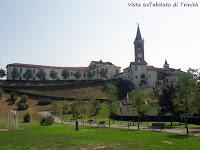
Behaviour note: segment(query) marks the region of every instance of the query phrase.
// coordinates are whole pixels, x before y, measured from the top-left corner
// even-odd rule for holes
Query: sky
[[[118,66],[124,68],[129,66],[130,62],[134,61],[134,47],[133,43],[136,35],[137,23],[139,23],[142,36],[145,42],[145,59],[148,64],[157,67],[162,67],[166,58],[171,68],[180,68],[186,71],[189,67],[194,68],[200,68],[200,0],[195,0],[199,5],[198,7],[188,7],[160,8],[150,7],[146,8],[140,7],[129,7],[128,3],[133,2],[143,3],[156,2],[156,0],[103,0],[0,0],[0,68],[5,68],[7,64],[14,63],[19,63],[34,64],[56,66],[68,66],[72,67],[83,66],[88,66],[92,60],[96,60],[109,61]],[[175,2],[173,0],[161,0],[157,2],[170,3]],[[194,2],[191,0],[182,0],[185,2]]]

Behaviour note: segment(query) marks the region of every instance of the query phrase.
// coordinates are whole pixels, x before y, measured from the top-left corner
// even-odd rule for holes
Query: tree
[[[145,101],[145,97],[144,93],[138,90],[132,90],[129,94],[129,98],[131,102],[130,101],[132,109],[136,111],[137,111],[138,115],[138,131],[139,129],[140,116],[144,114],[145,108],[144,110],[146,102]]]
[[[107,72],[109,71],[105,70],[107,69],[101,68],[99,73],[102,79],[103,78],[107,78]]]
[[[74,75],[75,78],[78,79],[81,77],[81,73],[80,72],[76,72]]]
[[[71,108],[71,112],[73,116],[73,117],[75,120],[76,125],[75,129],[77,132],[78,128],[78,119],[80,118],[81,110],[81,102],[79,98],[76,98],[74,103],[72,104]]]
[[[49,75],[53,80],[57,79],[57,72],[53,70],[51,70],[50,73],[50,75]]]
[[[24,72],[23,76],[26,80],[30,80],[29,79],[33,78],[33,74],[32,69],[27,69],[25,73]]]
[[[118,98],[122,99],[125,98],[126,98],[127,94],[127,93],[131,92],[134,88],[134,86],[130,81],[126,80],[120,80],[120,81],[116,83],[117,91]]]
[[[38,69],[40,70],[36,73],[36,77],[40,80],[45,80],[46,76],[46,72],[42,69]]]
[[[162,92],[161,89],[160,85],[157,83],[156,84],[153,88],[152,98],[153,102],[153,104],[156,108],[157,106],[157,110],[158,120],[160,123],[160,105],[159,104],[161,97]]]
[[[0,69],[0,78],[4,78],[6,75],[6,71],[4,69]]]
[[[20,74],[17,68],[13,68],[12,72],[11,73],[12,79],[14,80],[20,76]]]
[[[175,96],[176,98],[176,92],[177,90],[174,84],[172,83],[170,84],[165,85],[162,89],[162,93],[160,99],[159,104],[161,107],[161,111],[163,114],[170,113],[171,119],[171,125],[172,127],[173,117],[174,113],[175,115],[174,101],[173,103]]]
[[[90,79],[94,77],[94,72],[90,71],[89,71],[87,75],[87,79],[88,78]]]
[[[193,99],[195,95],[196,91],[197,93],[198,83],[199,75],[198,70],[193,69],[189,68],[187,72],[182,72],[178,77],[177,86],[178,84],[178,91],[184,92],[183,93],[182,101],[184,101],[185,117],[185,126],[187,134],[189,134],[188,121],[188,116],[191,109],[192,111],[193,107],[190,107],[192,103],[193,105]]]
[[[70,77],[70,72],[67,70],[65,69],[62,71],[62,75],[65,80]]]
[[[108,103],[107,107],[108,105],[109,115],[109,128],[110,126],[110,120],[111,114],[115,113],[117,108],[117,90],[116,86],[112,84],[108,84],[106,87],[106,94],[108,99]]]

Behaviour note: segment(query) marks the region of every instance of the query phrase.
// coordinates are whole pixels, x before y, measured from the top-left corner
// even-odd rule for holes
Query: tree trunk
[[[109,118],[109,129],[110,127],[110,116]]]
[[[134,127],[134,111],[133,113],[132,124]]]
[[[138,116],[138,131],[139,129],[140,118],[138,114]]]
[[[181,115],[179,115],[179,125],[181,125],[181,121],[182,121]]]
[[[173,120],[173,115],[172,112],[170,118],[171,122],[171,126],[172,126]]]
[[[77,119],[75,123],[76,125],[75,131],[78,131],[78,122]]]

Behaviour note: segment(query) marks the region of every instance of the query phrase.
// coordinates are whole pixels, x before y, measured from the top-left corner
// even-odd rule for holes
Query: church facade
[[[174,69],[169,67],[169,65],[166,59],[162,69],[152,66],[148,65],[146,61],[145,62],[144,43],[144,38],[143,40],[141,34],[140,29],[138,24],[137,30],[136,37],[134,41],[135,61],[130,63],[129,67],[125,68],[121,74],[119,76],[125,80],[129,80],[130,81],[134,84],[136,88],[147,87],[152,87],[157,83],[165,84],[166,83],[174,82],[177,78],[181,70],[179,69]]]

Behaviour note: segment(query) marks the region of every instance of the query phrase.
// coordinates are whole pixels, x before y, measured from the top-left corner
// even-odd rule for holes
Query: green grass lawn
[[[4,132],[0,132],[0,149],[5,150],[9,149],[10,150],[25,150],[32,149],[34,150],[41,149],[95,149],[102,148],[110,150],[110,149],[119,150],[128,149],[126,150],[135,149],[149,149],[147,150],[164,149],[168,150],[171,149],[193,149],[191,150],[199,149],[200,143],[200,137],[186,136],[177,135],[170,133],[160,132],[144,131],[140,131],[124,129],[104,128],[92,127],[80,126],[80,131],[74,131],[74,126],[68,125],[55,124],[51,126],[41,126],[35,123],[27,124],[20,124],[20,129],[18,130]]]

